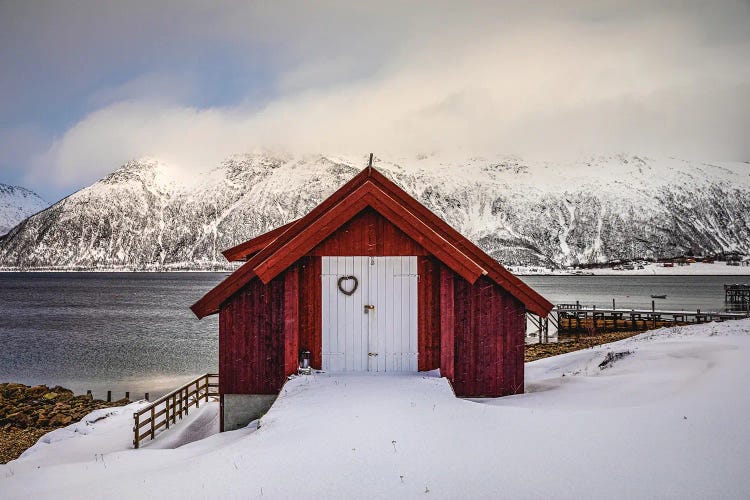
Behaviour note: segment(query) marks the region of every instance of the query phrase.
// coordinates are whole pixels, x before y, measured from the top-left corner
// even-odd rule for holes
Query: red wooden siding
[[[285,285],[284,310],[284,341],[285,345],[284,362],[284,375],[286,376],[297,373],[299,354],[299,309],[300,302],[299,297],[299,267],[295,265],[288,269],[284,274]]]
[[[322,366],[322,294],[321,285],[322,262],[320,257],[313,256],[311,257],[304,257],[298,261],[300,285],[299,306],[299,350],[306,349],[311,352],[311,366],[319,370]]]
[[[524,305],[487,277],[482,277],[473,285],[454,275],[453,281],[454,319],[455,373],[453,384],[457,395],[468,397],[495,397],[523,392],[523,358],[525,323],[525,310]]]
[[[440,283],[440,305],[441,313],[440,317],[441,333],[441,374],[453,382],[455,375],[455,303],[454,276],[452,272],[444,266],[441,266],[439,273]]]
[[[285,282],[283,275],[265,285],[259,280],[252,280],[238,292],[221,308],[219,326],[219,346],[220,394],[277,394],[284,382],[284,316]]]
[[[424,256],[418,258],[418,271],[419,275],[418,294],[418,369],[422,372],[440,368],[441,337],[440,312],[440,274],[441,264],[433,258]]]
[[[417,243],[373,209],[368,207],[363,210],[310,251],[308,255],[325,256],[409,256],[414,255],[419,256],[428,254],[423,247]]]
[[[525,319],[525,306],[488,277],[481,277],[473,285],[432,256],[419,256],[418,261],[420,278],[418,288],[418,332],[419,370],[441,369],[442,374],[450,379],[457,395],[465,397],[494,397],[523,392],[523,366]],[[296,371],[299,350],[311,350],[311,364],[315,369],[322,366],[321,261],[320,256],[308,256],[301,259],[266,286],[258,278],[251,281],[222,306],[220,314],[220,393],[225,394],[274,394],[279,391],[287,375]]]

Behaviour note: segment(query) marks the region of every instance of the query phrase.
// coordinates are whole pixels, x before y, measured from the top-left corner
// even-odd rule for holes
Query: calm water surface
[[[177,387],[198,374],[218,370],[218,323],[216,315],[198,321],[188,307],[224,278],[224,273],[0,273],[0,381],[59,384],[80,392],[91,389],[101,397],[110,389],[120,398],[126,390],[139,397],[146,391],[156,395]]]
[[[0,380],[35,384],[62,385],[81,393],[91,388],[97,396],[103,397],[109,389],[119,398],[128,390],[132,397],[141,397],[145,391],[157,396],[172,389],[197,375],[218,369],[218,322],[216,316],[197,320],[188,307],[222,279],[226,273],[0,273]],[[672,276],[529,276],[521,278],[554,303],[580,302],[587,305],[610,306],[613,297],[619,307],[650,307],[650,294],[667,294],[668,299],[656,301],[659,308],[718,310],[723,309],[723,283],[750,282],[750,277]]]

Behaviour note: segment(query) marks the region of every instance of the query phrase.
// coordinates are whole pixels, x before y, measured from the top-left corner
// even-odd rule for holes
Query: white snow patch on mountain
[[[18,186],[12,186],[0,183],[0,236],[5,234],[16,225],[31,215],[36,213],[46,208],[50,205],[35,193],[25,188]]]
[[[622,154],[561,161],[532,161],[499,155],[462,158],[437,153],[408,157],[377,157],[374,165],[438,215],[504,264],[552,268],[620,259],[671,257],[685,253],[716,253],[730,251],[750,253],[750,166],[746,163],[713,163]],[[0,269],[194,269],[229,268],[220,251],[302,216],[361,170],[366,163],[366,156],[296,155],[262,152],[233,156],[197,177],[182,178],[178,167],[153,159],[133,160],[106,177],[31,218],[0,242]]]

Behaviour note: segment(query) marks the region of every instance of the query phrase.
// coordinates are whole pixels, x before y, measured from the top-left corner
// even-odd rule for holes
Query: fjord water
[[[0,273],[0,381],[67,386],[79,394],[91,389],[97,397],[104,397],[112,389],[114,398],[121,398],[126,390],[131,392],[131,398],[141,398],[145,392],[158,396],[203,373],[216,371],[218,367],[218,323],[216,315],[198,321],[189,309],[190,305],[225,277],[225,273]],[[574,303],[577,299],[583,304],[607,307],[615,297],[618,307],[651,307],[651,294],[667,294],[667,299],[657,301],[657,307],[664,309],[720,310],[724,307],[723,283],[750,282],[749,276],[524,276],[523,280],[554,303]]]
[[[144,392],[158,395],[177,387],[197,375],[218,369],[218,322],[215,316],[198,321],[188,307],[220,281],[225,273],[0,273],[0,381],[66,386],[79,394],[91,389],[96,397],[104,397],[109,389],[117,400],[123,396],[125,391],[131,391],[131,398],[142,397]]]

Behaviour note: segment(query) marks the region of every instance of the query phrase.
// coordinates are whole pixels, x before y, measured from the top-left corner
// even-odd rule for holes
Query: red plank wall
[[[441,342],[441,315],[440,292],[440,272],[442,265],[434,257],[424,256],[418,258],[418,271],[419,275],[418,292],[418,370],[427,371],[440,368]]]
[[[299,337],[298,350],[309,350],[311,354],[311,366],[319,370],[322,366],[322,285],[321,281],[322,265],[321,257],[313,256],[300,259],[297,263],[299,270]]]
[[[368,207],[363,210],[309,252],[309,255],[322,256],[397,256],[426,255],[424,248],[374,210]]]
[[[443,375],[451,377],[456,395],[468,397],[490,397],[522,393],[525,322],[524,305],[488,278],[481,276],[473,286],[431,256],[420,256],[418,260],[420,279],[418,287],[418,342],[420,371],[441,368]],[[225,394],[274,394],[279,391],[287,375],[295,371],[299,350],[311,350],[311,366],[319,369],[322,363],[321,260],[320,256],[308,256],[299,260],[287,271],[266,285],[257,279],[253,280],[221,307],[219,327],[220,343],[220,393]]]
[[[284,315],[285,283],[284,274],[265,285],[259,279],[254,279],[230,299],[220,310],[219,325],[219,350],[220,394],[277,394],[284,382],[284,335],[285,319]]]
[[[453,282],[454,296],[454,326],[455,372],[453,386],[457,395],[467,397],[494,397],[522,393],[525,326],[525,308],[520,302],[499,286],[486,277],[480,277],[473,286],[458,276],[454,276]]]

